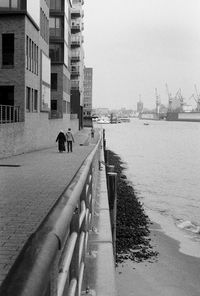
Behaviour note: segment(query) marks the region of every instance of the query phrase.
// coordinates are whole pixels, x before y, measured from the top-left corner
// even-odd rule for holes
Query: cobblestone
[[[0,191],[0,285],[7,273],[16,259],[20,251],[30,235],[36,230],[49,211],[64,191],[88,154],[91,152],[97,139],[97,134],[95,139],[90,138],[89,145],[84,145],[89,137],[89,130],[85,129],[75,134],[75,143],[73,149],[73,153],[59,153],[56,146],[51,148],[2,159],[0,161],[0,165],[7,165],[16,164],[20,167],[12,167],[0,166],[0,178],[1,182]]]

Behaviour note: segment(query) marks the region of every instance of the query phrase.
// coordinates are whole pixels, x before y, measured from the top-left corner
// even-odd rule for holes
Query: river
[[[126,164],[126,174],[128,178],[132,183],[135,190],[136,194],[143,204],[146,212],[152,221],[159,223],[166,234],[180,242],[180,252],[193,256],[200,257],[200,123],[188,122],[146,121],[136,119],[132,119],[130,123],[111,124],[101,125],[106,130],[106,140],[107,148],[117,153]]]

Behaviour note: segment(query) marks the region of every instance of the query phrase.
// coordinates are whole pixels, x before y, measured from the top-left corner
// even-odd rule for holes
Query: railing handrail
[[[69,226],[86,182],[92,164],[101,142],[101,137],[95,147],[82,164],[67,189],[55,205],[36,232],[30,237],[7,276],[0,288],[0,294],[6,296],[10,295],[21,296],[43,296],[49,277],[49,271],[55,259],[57,252],[62,248],[66,238],[66,230]],[[75,282],[73,278],[70,286],[71,292],[74,288]],[[82,276],[81,272],[82,268],[80,271],[80,276]]]
[[[0,124],[16,122],[19,122],[19,111],[20,107],[19,106],[11,105],[6,105],[0,104]]]

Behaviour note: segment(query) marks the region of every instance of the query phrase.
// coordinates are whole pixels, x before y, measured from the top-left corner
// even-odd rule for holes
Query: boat
[[[168,111],[166,116],[166,120],[169,121],[178,121],[195,122],[200,122],[200,113],[199,111],[183,112],[178,112]]]
[[[118,119],[120,123],[125,122],[130,122],[130,118],[126,117],[119,117],[119,119]]]
[[[98,119],[97,119],[96,123],[97,121],[97,124],[110,124],[110,122],[109,118],[106,118],[102,117]]]

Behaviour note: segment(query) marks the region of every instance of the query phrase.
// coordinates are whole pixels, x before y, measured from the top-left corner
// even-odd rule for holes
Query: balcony
[[[71,83],[71,88],[72,92],[74,90],[79,90],[79,81],[77,80],[72,80]]]
[[[75,63],[80,61],[80,54],[73,54],[72,52],[71,61],[73,63]]]
[[[11,123],[15,122],[19,122],[19,107],[17,106],[4,105],[0,105],[0,124]]]
[[[71,19],[75,19],[81,17],[81,10],[79,9],[73,9],[71,13]]]
[[[73,38],[72,36],[71,43],[71,48],[75,48],[80,47],[80,46],[82,42],[81,38],[79,37],[75,37]]]
[[[72,66],[71,69],[71,77],[72,79],[79,76],[80,74],[80,70],[78,66]]]
[[[74,34],[79,33],[81,31],[81,27],[80,24],[72,24],[71,29],[71,33]]]

